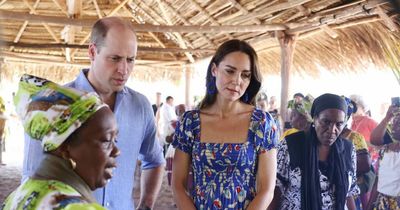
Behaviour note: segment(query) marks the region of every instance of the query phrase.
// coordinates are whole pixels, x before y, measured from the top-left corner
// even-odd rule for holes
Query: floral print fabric
[[[62,182],[57,181],[53,180],[45,180],[29,179],[19,186],[5,201],[3,205],[0,205],[0,210],[27,210],[46,209],[69,210],[81,209],[82,210],[104,210],[106,209],[97,204],[93,203],[89,203],[74,189],[70,186]]]
[[[245,209],[256,195],[256,176],[257,172],[258,156],[275,147],[277,142],[278,137],[276,131],[276,126],[272,117],[268,114],[260,110],[255,109],[252,114],[246,143],[204,143],[200,142],[200,110],[195,110],[186,112],[179,124],[175,132],[173,144],[176,148],[190,155],[191,159],[194,177],[193,189],[191,193],[195,205],[197,209]]]
[[[396,210],[400,209],[400,197],[394,197],[382,194],[383,193],[379,193],[373,209],[376,210]]]

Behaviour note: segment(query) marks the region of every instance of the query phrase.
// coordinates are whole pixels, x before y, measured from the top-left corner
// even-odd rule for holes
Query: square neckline
[[[257,108],[254,108],[251,114],[249,126],[247,130],[247,136],[245,141],[240,143],[226,142],[202,142],[201,139],[201,131],[202,133],[201,126],[201,122],[200,111],[199,109],[195,111],[198,113],[198,116],[196,120],[200,121],[199,122],[198,130],[199,134],[195,140],[195,142],[197,142],[203,145],[247,145],[250,143],[249,140],[252,134],[252,123],[255,119],[255,115],[258,110]]]

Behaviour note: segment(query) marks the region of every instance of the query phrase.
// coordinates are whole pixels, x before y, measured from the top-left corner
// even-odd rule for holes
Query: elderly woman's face
[[[303,130],[307,128],[309,123],[308,122],[306,116],[302,115],[300,112],[295,109],[293,109],[290,115],[290,122],[293,128],[300,129],[298,130]]]
[[[341,110],[337,109],[328,109],[321,111],[314,119],[315,128],[318,139],[321,145],[327,146],[331,146],[336,140],[338,136],[339,136],[343,129],[345,124],[345,119],[346,115],[344,114],[346,113]]]
[[[119,155],[119,151],[115,144],[115,140],[117,135],[117,127],[115,118],[112,112],[109,108],[104,107],[98,111],[90,118],[85,123],[79,130],[74,141],[78,141],[77,145],[71,144],[69,147],[69,152],[70,156],[76,163],[76,167],[75,172],[87,183],[91,190],[95,190],[97,188],[103,187],[112,176],[112,171],[116,166],[116,162],[115,158]]]

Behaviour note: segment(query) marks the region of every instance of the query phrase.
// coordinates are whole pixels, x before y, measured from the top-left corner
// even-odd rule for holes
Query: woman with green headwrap
[[[104,208],[97,204],[91,192],[97,188],[103,187],[112,176],[112,170],[116,167],[115,158],[119,155],[119,151],[115,144],[117,130],[115,118],[111,110],[95,94],[82,92],[74,89],[60,86],[48,80],[25,74],[21,79],[18,92],[14,99],[17,111],[22,121],[26,133],[34,139],[41,142],[45,157],[34,175],[25,181],[12,193],[8,197],[0,208],[1,210],[22,209],[26,210],[41,209],[59,209],[72,210],[76,209],[99,210]]]
[[[282,135],[280,140],[284,139],[287,136],[291,134],[296,133],[300,131],[308,131],[311,125],[312,121],[311,112],[311,107],[314,99],[311,95],[307,95],[306,97],[301,100],[290,100],[288,103],[288,108],[291,110],[290,115],[290,123],[292,127],[284,132]]]

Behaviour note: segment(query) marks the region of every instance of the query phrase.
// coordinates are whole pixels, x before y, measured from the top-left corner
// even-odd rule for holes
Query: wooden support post
[[[185,74],[185,106],[188,108],[190,108],[192,104],[191,84],[192,70],[192,66],[190,65],[183,65],[184,70]]]
[[[80,18],[82,10],[82,1],[80,0],[67,0],[67,10],[69,17],[74,18]],[[80,31],[82,27],[78,27],[67,25],[66,25],[62,31],[62,36],[66,43],[69,44],[74,44],[75,42],[76,37],[76,33]],[[66,61],[69,63],[73,61],[75,56],[71,53],[73,49],[67,48],[65,50]]]
[[[287,114],[287,103],[289,98],[288,96],[290,88],[291,69],[292,67],[295,48],[297,37],[297,35],[290,35],[286,34],[283,32],[276,32],[276,35],[278,39],[281,49],[281,103],[280,110],[281,116],[284,122],[288,121],[289,117]]]

